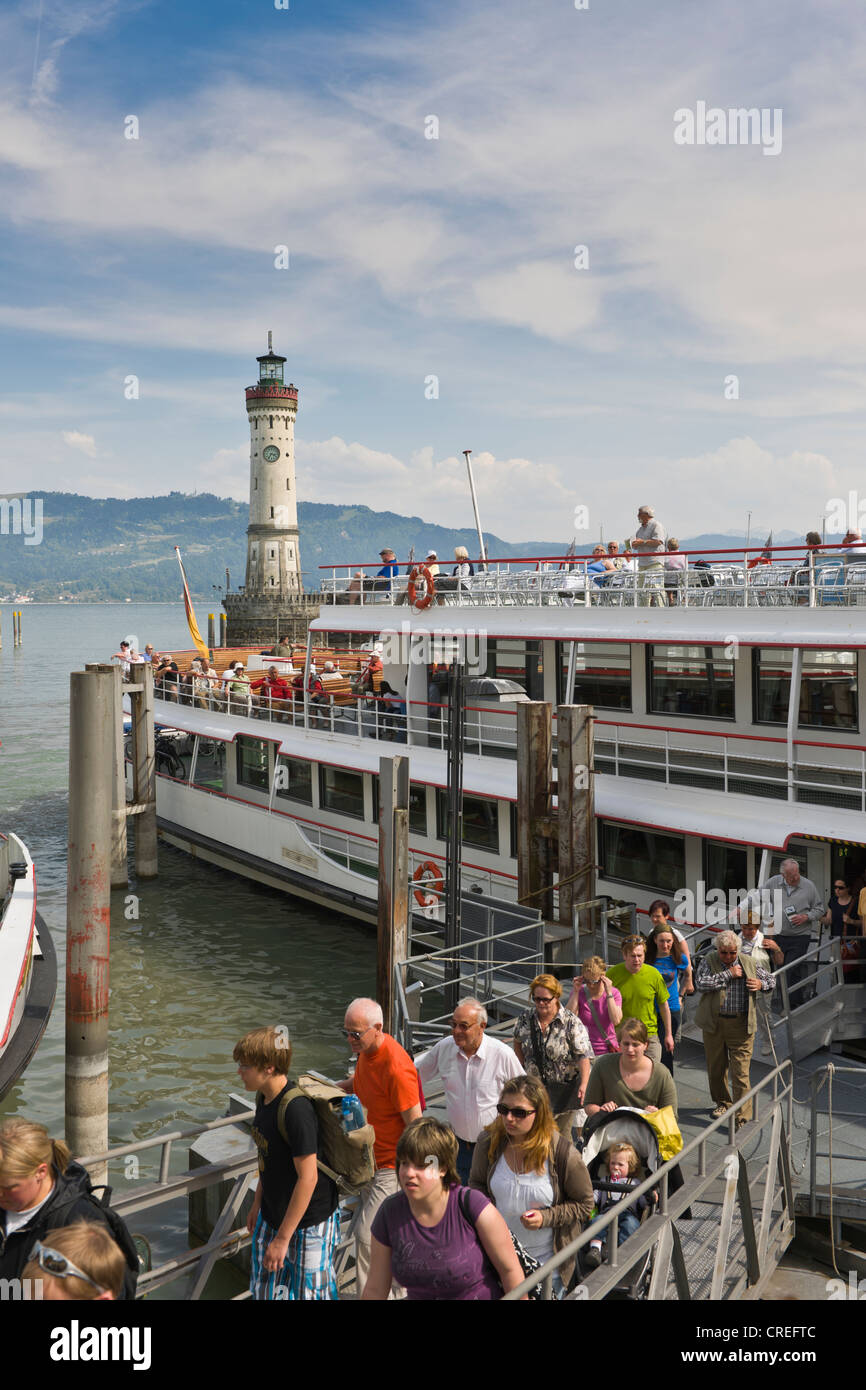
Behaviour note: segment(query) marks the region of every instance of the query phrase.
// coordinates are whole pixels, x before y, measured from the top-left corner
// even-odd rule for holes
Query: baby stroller
[[[611,1112],[599,1111],[589,1118],[584,1128],[580,1147],[594,1190],[604,1186],[607,1174],[604,1156],[611,1143],[621,1141],[632,1144],[639,1157],[642,1166],[632,1181],[632,1187],[639,1185],[662,1165],[656,1133],[641,1111],[623,1107]],[[647,1297],[652,1269],[652,1251],[648,1251],[630,1266],[628,1262],[628,1241],[619,1248],[621,1280],[606,1297],[614,1301],[643,1299]],[[588,1246],[578,1253],[571,1287],[582,1281],[589,1272],[584,1259]],[[671,1181],[671,1187],[680,1186],[678,1182]]]

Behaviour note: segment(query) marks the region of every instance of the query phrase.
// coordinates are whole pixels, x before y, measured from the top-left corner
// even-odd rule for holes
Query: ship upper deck
[[[866,627],[866,546],[829,546],[818,549],[800,546],[725,550],[688,551],[609,561],[622,567],[604,570],[593,556],[540,557],[488,560],[468,577],[442,573],[431,575],[422,564],[393,565],[375,570],[376,562],[321,566],[325,574],[321,584],[323,609],[340,608],[340,628],[353,629],[361,609],[367,616],[356,625],[378,626],[388,621],[383,609],[414,622],[418,612],[436,613],[437,625],[454,620],[450,610],[471,614],[476,626],[482,609],[486,626],[493,612],[515,615],[514,609],[544,610],[546,619],[559,615],[566,620],[553,626],[571,626],[581,610],[608,620],[619,634],[644,611],[639,625],[655,631],[658,619],[672,611],[680,618],[695,611],[702,617],[691,621],[691,632],[710,614],[722,611],[719,623],[730,622],[730,610],[745,610],[736,617],[740,624],[749,610],[759,618],[763,641],[770,613],[785,628],[803,610],[819,610],[824,615],[851,612],[852,630]]]

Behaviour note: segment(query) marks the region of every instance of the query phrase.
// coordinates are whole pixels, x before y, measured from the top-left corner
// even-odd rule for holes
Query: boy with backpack
[[[247,1226],[252,1238],[251,1292],[254,1300],[337,1300],[334,1259],[340,1228],[338,1188],[332,1176],[321,1169],[319,1161],[320,1137],[316,1105],[287,1078],[293,1050],[284,1030],[266,1026],[246,1034],[232,1051],[244,1087],[257,1093],[252,1135],[258,1150],[259,1179]]]

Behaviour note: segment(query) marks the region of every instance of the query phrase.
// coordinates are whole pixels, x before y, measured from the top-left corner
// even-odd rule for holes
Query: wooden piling
[[[215,615],[212,613],[208,613],[208,629],[207,644],[210,651],[212,652],[215,646]]]
[[[518,901],[531,908],[540,910],[546,921],[553,916],[553,867],[551,807],[552,758],[551,739],[551,705],[546,702],[525,702],[517,705],[517,825]]]
[[[108,1034],[111,828],[114,748],[114,675],[107,671],[72,672],[70,680],[69,799],[67,907],[65,1133],[72,1153],[102,1153],[108,1148]],[[104,1179],[102,1173],[91,1173],[95,1183]]]
[[[156,877],[158,872],[154,714],[154,676],[152,664],[134,667],[136,683],[144,687],[131,695],[132,708],[134,773],[134,800],[137,806],[135,841],[135,868],[137,879],[148,879]]]
[[[105,664],[88,664],[85,668],[86,672],[110,673],[112,681],[112,725],[114,730],[112,804],[111,813],[111,854],[110,883],[112,889],[127,887],[129,882],[124,744],[122,697],[123,693],[123,673],[121,665]]]
[[[382,1006],[385,1030],[393,1034],[397,1024],[396,992],[394,979],[396,962],[407,959],[408,953],[409,876],[409,758],[399,755],[380,759],[379,784],[379,836],[376,1000]]]
[[[559,705],[557,715],[557,775],[559,870],[558,905],[560,922],[571,929],[574,904],[591,900],[595,895],[594,790],[593,757],[594,707],[586,705]]]

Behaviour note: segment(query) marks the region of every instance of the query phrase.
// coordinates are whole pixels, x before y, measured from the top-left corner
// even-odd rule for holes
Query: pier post
[[[379,888],[378,901],[376,999],[383,1011],[385,1031],[393,1034],[397,1025],[396,993],[394,983],[395,963],[408,957],[409,871],[408,832],[409,812],[409,759],[405,756],[379,758]]]
[[[112,680],[112,717],[114,734],[112,808],[111,813],[111,856],[110,883],[112,889],[127,887],[129,883],[124,743],[122,698],[123,692],[123,674],[120,665],[104,664],[86,664],[85,672],[110,673]]]
[[[587,901],[595,897],[594,794],[593,754],[594,707],[586,705],[559,705],[557,713],[557,769],[559,876],[558,899],[559,921],[572,929],[574,904]]]
[[[545,920],[551,920],[553,912],[553,860],[550,816],[552,771],[551,706],[548,702],[525,702],[517,705],[517,827],[518,901],[533,909],[538,909]]]
[[[69,805],[67,907],[65,1134],[73,1154],[99,1154],[108,1148],[108,1034],[111,825],[114,751],[114,674],[108,670],[70,673]],[[91,1173],[95,1182],[102,1181],[104,1173]]]
[[[225,648],[227,644],[227,614],[220,612],[220,647]]]
[[[152,664],[135,667],[137,683],[144,689],[132,695],[133,746],[134,766],[134,799],[137,806],[143,808],[136,813],[135,853],[135,868],[137,879],[156,878],[158,871],[154,713],[154,676]]]
[[[207,644],[210,652],[212,652],[215,646],[215,615],[212,613],[208,613],[208,629]]]

